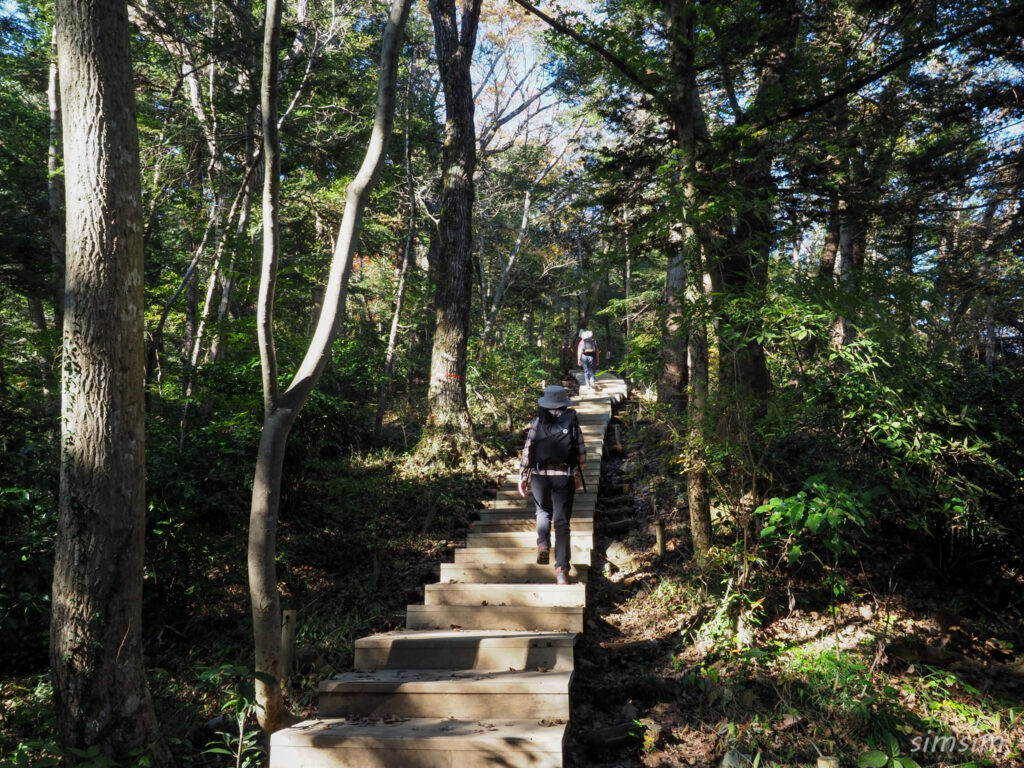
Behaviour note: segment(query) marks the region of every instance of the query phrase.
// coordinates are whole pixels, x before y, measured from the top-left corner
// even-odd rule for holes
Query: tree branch
[[[811,101],[791,108],[777,115],[767,118],[756,125],[757,129],[763,129],[815,111],[842,97],[849,95],[882,78],[921,55],[963,38],[1001,18],[1009,18],[1014,12],[1012,8],[999,13],[994,13],[950,35],[916,45],[900,54],[879,69],[866,73],[829,93]]]
[[[652,97],[656,102],[664,108],[668,106],[667,98],[644,77],[624,60],[603,46],[579,33],[560,21],[549,16],[526,0],[515,0],[516,3],[560,33],[568,36],[591,50],[607,61],[645,93]]]

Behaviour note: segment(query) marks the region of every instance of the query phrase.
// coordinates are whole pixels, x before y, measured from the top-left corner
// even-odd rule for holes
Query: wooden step
[[[356,640],[354,665],[357,670],[384,669],[453,669],[486,671],[516,669],[572,669],[575,634],[567,633],[484,630],[406,630],[378,634]]]
[[[466,536],[467,547],[536,547],[537,541],[536,531],[514,531],[510,532],[480,533],[471,532]],[[570,541],[573,549],[593,549],[593,532],[581,532],[573,528],[570,532]],[[552,545],[554,542],[554,531],[552,531]]]
[[[513,501],[522,500],[529,500],[533,498],[529,490],[524,498],[518,491],[518,479],[515,483],[511,483],[507,485],[503,485],[496,493],[496,499]],[[590,491],[577,490],[576,497],[592,491],[592,486],[596,487],[600,478],[600,471],[596,467],[593,472],[588,470],[583,476]]]
[[[271,737],[270,768],[352,768],[382,768],[386,766],[413,768],[558,768],[563,765],[563,742],[566,725],[562,718],[546,718],[529,720],[481,719],[462,721],[439,718],[421,719],[327,719],[306,721],[275,733]]]
[[[584,606],[586,599],[586,585],[581,583],[562,585],[555,584],[554,568],[549,567],[548,583],[521,584],[517,583],[493,583],[489,584],[467,583],[442,583],[426,585],[424,605],[481,606]]]
[[[484,523],[517,520],[530,520],[535,522],[536,518],[535,508],[532,503],[528,507],[524,506],[493,509],[477,510],[478,522]],[[592,521],[594,517],[594,509],[592,505],[589,509],[573,508],[572,523],[579,521]]]
[[[481,514],[488,511],[511,510],[528,510],[532,513],[535,512],[536,506],[532,496],[524,498],[518,496],[514,498],[501,498],[486,500],[486,509],[480,510]],[[596,495],[578,493],[574,499],[573,510],[574,518],[577,513],[593,511],[596,504]]]
[[[472,523],[471,532],[479,534],[486,533],[515,532],[536,532],[536,516],[532,515],[527,517],[492,520],[482,520]],[[571,532],[587,533],[592,534],[594,529],[593,517],[583,517],[577,518],[574,513],[571,523]]]
[[[553,565],[543,565],[532,563],[489,563],[469,564],[441,563],[440,582],[446,583],[547,583],[552,577]],[[570,578],[572,582],[586,583],[589,576],[589,565],[575,564],[570,567]]]
[[[408,605],[407,610],[407,629],[496,629],[564,632],[581,632],[583,628],[583,606],[500,606],[488,605],[462,606],[440,605]]]
[[[321,717],[440,717],[463,719],[493,717],[512,712],[522,719],[548,717],[567,718],[569,714],[569,687],[573,671],[540,669],[505,671],[414,670],[392,669],[340,674],[320,683],[318,711]]]
[[[459,564],[475,564],[484,563],[493,564],[508,563],[512,564],[535,563],[537,553],[536,546],[519,548],[505,547],[494,548],[490,547],[471,547],[454,550],[454,563]],[[573,564],[591,565],[592,548],[579,549],[573,548],[571,552],[571,560]]]

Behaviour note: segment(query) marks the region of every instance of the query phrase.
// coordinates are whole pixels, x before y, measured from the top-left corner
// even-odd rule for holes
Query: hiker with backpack
[[[583,474],[586,462],[586,448],[576,412],[571,407],[571,402],[564,387],[553,385],[547,387],[543,396],[538,400],[539,412],[530,425],[520,462],[519,493],[525,497],[529,485],[536,505],[537,547],[537,564],[546,564],[550,561],[552,525],[555,533],[555,572],[557,584],[569,584],[570,550],[570,524],[575,491],[583,485]]]
[[[583,329],[580,333],[580,340],[577,346],[577,363],[582,367],[584,374],[584,385],[592,389],[594,388],[595,373],[599,358],[598,348],[592,331]]]

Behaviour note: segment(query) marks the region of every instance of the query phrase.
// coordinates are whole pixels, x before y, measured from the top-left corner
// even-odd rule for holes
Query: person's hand
[[[583,486],[583,479],[582,470],[578,470],[574,477],[575,487],[576,490],[581,490]]]
[[[527,485],[525,477],[520,477],[518,485],[518,490],[521,496],[525,497],[527,494]]]

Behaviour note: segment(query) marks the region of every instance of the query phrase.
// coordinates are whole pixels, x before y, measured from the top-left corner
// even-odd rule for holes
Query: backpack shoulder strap
[[[569,426],[572,448],[572,461],[568,463],[574,466],[578,465],[578,458],[579,454],[577,437],[577,433],[580,431],[579,426],[578,415],[574,408],[567,409],[571,415]]]

